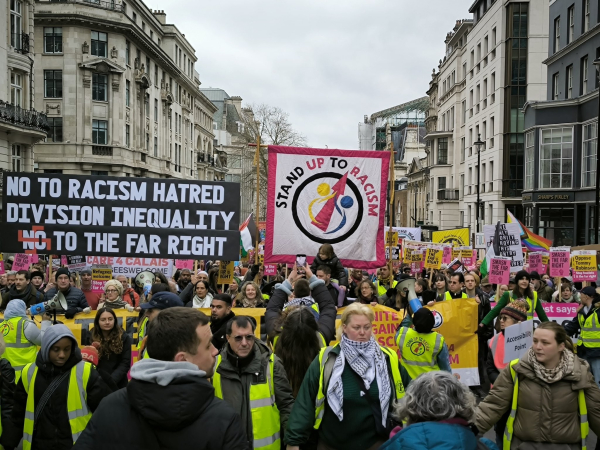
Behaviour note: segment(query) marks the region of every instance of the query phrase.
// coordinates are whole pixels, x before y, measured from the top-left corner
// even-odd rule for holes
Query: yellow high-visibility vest
[[[26,365],[35,362],[38,350],[36,345],[26,339],[24,332],[26,319],[22,317],[14,317],[3,322],[0,326],[0,331],[4,336],[4,340],[6,344],[6,349],[3,357],[8,360],[15,371],[15,382],[17,382],[21,376],[21,372]]]
[[[325,365],[332,349],[339,345],[337,342],[334,346],[329,346],[321,349],[319,356],[320,373],[319,382],[319,387],[315,404],[315,418],[314,429],[318,429],[320,427],[325,411],[325,401],[326,395],[324,383],[324,373]],[[383,352],[388,356],[389,360],[392,377],[392,381],[395,389],[394,391],[397,400],[401,399],[406,394],[400,373],[398,356],[396,352],[386,347],[380,347]],[[394,403],[391,400],[390,404]]]
[[[92,367],[91,363],[80,361],[71,370],[68,389],[67,400],[67,411],[74,444],[85,429],[92,416],[92,412],[88,408],[87,403],[87,385],[89,380]],[[34,421],[35,407],[34,395],[35,387],[35,382],[38,369],[34,362],[25,366],[23,370],[23,384],[27,395],[27,399],[23,432],[23,450],[31,450],[32,441],[35,425]]]
[[[520,361],[516,359],[510,362],[510,370],[514,385],[511,409],[504,433],[503,444],[503,450],[510,450],[511,442],[513,437],[514,427],[517,411],[517,403],[519,388],[519,379],[513,366]],[[583,389],[578,391],[578,403],[579,407],[580,423],[582,450],[587,450],[586,442],[589,432],[589,426],[587,418],[587,408],[585,400],[585,395]]]
[[[253,433],[253,450],[280,450],[281,445],[280,438],[280,415],[275,400],[274,372],[275,356],[272,352],[268,363],[266,376],[267,382],[260,384],[251,384],[250,389],[250,404]],[[222,359],[220,354],[217,358],[215,370],[212,380],[213,386],[215,390],[215,397],[224,399],[221,380],[221,376],[217,371]]]
[[[401,363],[413,380],[423,373],[431,371],[436,371],[440,370],[439,366],[437,362],[437,358],[443,347],[445,341],[442,335],[436,332],[426,333],[419,333],[412,328],[402,327],[396,341],[402,357]]]
[[[446,291],[445,294],[445,300],[452,300],[453,298],[450,292],[451,291]],[[462,293],[460,298],[468,298],[467,294],[463,292]]]
[[[600,326],[598,322],[597,308],[596,307],[586,319],[583,314],[578,314],[578,320],[581,330],[577,345],[582,345],[588,348],[600,348]]]
[[[377,283],[377,288],[378,296],[380,297],[386,294],[387,290],[378,280]],[[397,286],[398,282],[394,280],[391,285],[391,288],[395,288]]]

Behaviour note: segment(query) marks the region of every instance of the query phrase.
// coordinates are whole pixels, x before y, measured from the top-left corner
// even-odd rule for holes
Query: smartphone
[[[306,255],[304,254],[297,254],[296,257],[296,266],[299,267],[304,267],[306,263]]]

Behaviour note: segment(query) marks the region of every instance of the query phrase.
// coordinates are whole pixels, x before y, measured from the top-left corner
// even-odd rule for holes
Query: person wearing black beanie
[[[502,296],[496,305],[483,319],[479,325],[477,332],[483,331],[485,327],[491,325],[494,319],[499,315],[503,308],[516,299],[521,299],[527,301],[529,308],[527,315],[527,320],[533,320],[535,312],[541,322],[547,322],[549,320],[544,310],[542,301],[538,298],[538,294],[533,288],[530,274],[524,270],[519,270],[514,277],[517,287],[511,291],[506,291]]]
[[[451,373],[448,348],[442,335],[434,331],[435,319],[433,312],[427,308],[420,308],[413,315],[412,321],[414,328],[404,327],[400,327],[396,335],[396,342],[399,348],[401,357],[401,363],[413,380],[423,373],[442,370]]]

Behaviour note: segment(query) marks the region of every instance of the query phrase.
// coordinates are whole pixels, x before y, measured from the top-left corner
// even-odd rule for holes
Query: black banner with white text
[[[111,256],[157,256],[165,258],[186,259],[209,257],[226,260],[237,260],[239,255],[240,235],[239,230],[240,186],[236,183],[151,178],[103,177],[51,174],[11,173],[4,172],[1,247],[3,251],[19,253],[42,253]]]

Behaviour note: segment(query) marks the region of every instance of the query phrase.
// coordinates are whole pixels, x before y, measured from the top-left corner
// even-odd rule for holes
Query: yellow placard
[[[443,255],[443,251],[438,249],[432,248],[428,248],[426,254],[425,258],[424,267],[428,269],[440,269],[441,267]]]
[[[575,271],[597,271],[596,252],[591,251],[590,254],[579,255],[571,256],[571,268]]]
[[[398,232],[393,232],[387,231],[386,234],[386,246],[388,246],[397,247],[399,238],[398,236]]]
[[[461,255],[461,250],[459,249],[454,249],[453,247],[452,254],[452,259],[460,259]]]
[[[432,242],[437,243],[444,243],[451,244],[456,247],[459,246],[470,246],[470,235],[469,228],[460,228],[456,229],[437,231],[432,232]]]
[[[232,282],[234,275],[234,261],[221,261],[219,268],[218,274],[218,278],[217,283],[220,284],[228,284]]]
[[[403,261],[404,263],[408,263],[412,262],[411,256],[414,249],[410,247],[405,246],[403,250],[404,250],[404,254]]]

